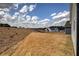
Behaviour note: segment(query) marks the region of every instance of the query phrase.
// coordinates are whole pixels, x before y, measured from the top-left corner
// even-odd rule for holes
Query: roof
[[[65,27],[71,27],[70,21],[67,21],[65,25]]]

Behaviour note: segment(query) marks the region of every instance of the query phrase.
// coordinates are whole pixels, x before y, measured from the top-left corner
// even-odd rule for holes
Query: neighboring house
[[[71,26],[70,21],[67,21],[65,25],[65,33],[67,34],[71,34]]]
[[[60,26],[52,26],[45,29],[46,30],[49,32],[59,32],[64,31],[64,27]]]
[[[53,26],[46,28],[45,29],[46,32],[65,32],[67,34],[71,34],[71,26],[70,21],[67,21],[65,25],[66,26]]]

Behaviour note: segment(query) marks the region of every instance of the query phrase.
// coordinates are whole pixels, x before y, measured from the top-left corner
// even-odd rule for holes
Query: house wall
[[[71,27],[67,27],[66,29],[65,27],[65,33],[67,34],[71,34]]]
[[[77,11],[77,7],[75,3],[73,4],[71,4],[71,8],[70,12],[71,10],[70,14],[71,26],[71,31],[72,39],[74,48],[75,56],[76,54],[76,24],[77,20],[76,22],[77,17],[77,13],[76,13]]]

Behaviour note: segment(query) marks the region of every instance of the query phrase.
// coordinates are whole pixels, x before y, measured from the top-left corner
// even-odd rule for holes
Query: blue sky
[[[70,7],[68,3],[37,3],[36,8],[32,11],[28,13],[28,15],[33,16],[38,16],[41,20],[45,18],[49,18],[50,20],[51,16],[50,18],[51,13],[58,13],[64,11],[69,11]],[[12,14],[16,13],[15,12],[20,10],[25,4],[22,4],[20,3],[17,10],[16,10],[12,8],[10,12]],[[26,4],[29,5],[31,3]]]
[[[33,11],[29,14],[34,15],[36,15],[40,18],[42,19],[47,18],[49,18],[51,14],[51,13],[55,13],[56,12],[57,13],[65,10],[68,11],[69,9],[69,4],[52,4],[54,3],[48,4],[44,4],[40,3],[42,4],[37,4],[37,6],[34,11]]]

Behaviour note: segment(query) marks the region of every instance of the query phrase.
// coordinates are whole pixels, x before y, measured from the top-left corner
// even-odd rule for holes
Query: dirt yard
[[[20,41],[22,40],[32,32],[31,30],[25,29],[21,29],[13,28],[1,27],[0,30],[0,54],[8,49],[19,42]]]
[[[7,28],[0,28],[0,55],[3,56],[5,55],[10,56],[70,56],[74,55],[73,47],[71,37],[70,35],[67,35],[62,32],[58,32],[46,33],[34,32],[31,30],[21,29],[9,28],[5,29]]]

